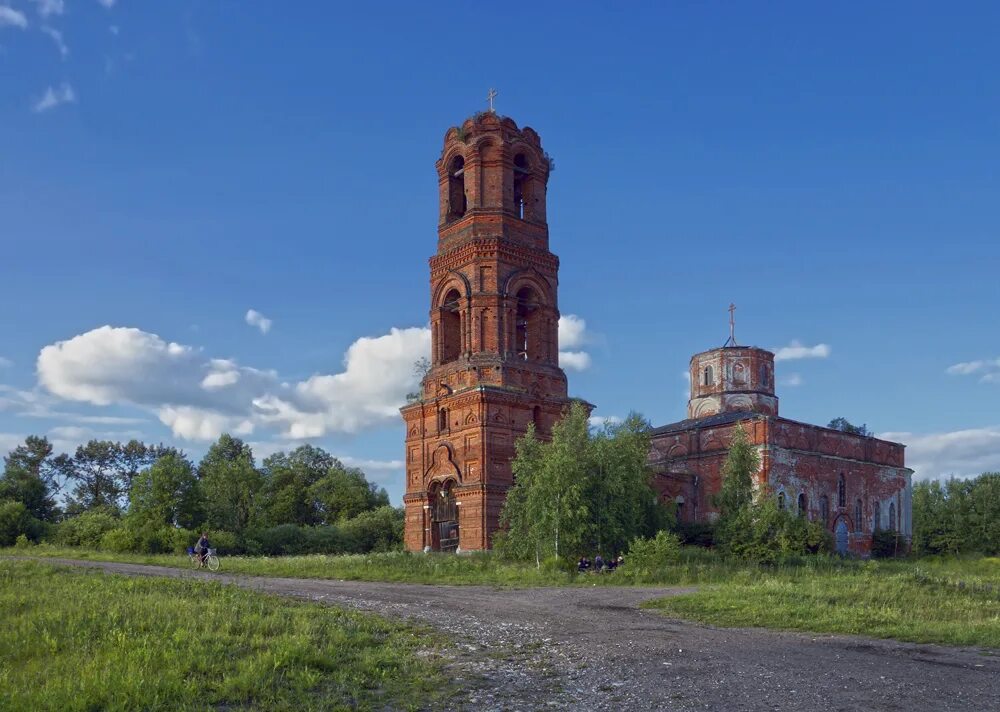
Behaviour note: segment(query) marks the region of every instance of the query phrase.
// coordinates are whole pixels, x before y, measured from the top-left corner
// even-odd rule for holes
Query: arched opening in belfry
[[[459,540],[458,506],[454,490],[455,480],[449,480],[442,484],[436,484],[432,486],[430,496],[431,536],[432,534],[431,548],[438,551],[453,552],[458,548]]]
[[[463,156],[455,156],[448,166],[448,176],[449,216],[453,219],[463,216],[467,209],[467,198],[465,188],[465,162]]]
[[[530,214],[532,184],[529,164],[524,154],[518,154],[514,157],[513,170],[513,195],[515,212],[520,219],[527,219]]]
[[[713,367],[710,365],[704,368],[703,375],[703,385],[710,386],[714,384],[714,372]]]
[[[539,326],[540,312],[536,291],[530,287],[524,287],[518,291],[516,295],[517,305],[515,319],[515,353],[517,358],[523,360],[537,360],[540,354],[539,343],[540,330]]]
[[[461,352],[461,321],[460,308],[461,296],[458,290],[453,288],[448,291],[440,308],[439,323],[439,340],[440,362],[447,363],[458,359]]]

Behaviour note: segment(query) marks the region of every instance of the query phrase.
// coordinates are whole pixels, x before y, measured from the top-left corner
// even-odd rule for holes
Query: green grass
[[[823,633],[853,634],[915,642],[1000,648],[1000,558],[866,562],[840,568],[780,568],[739,572],[726,582],[709,585],[696,593],[653,601],[648,604],[670,615],[725,627],[762,627]]]
[[[438,705],[448,688],[439,658],[433,653],[438,639],[418,629],[370,615],[277,598],[211,582],[124,577],[33,562],[0,559],[0,709],[25,710],[231,709],[415,709]]]

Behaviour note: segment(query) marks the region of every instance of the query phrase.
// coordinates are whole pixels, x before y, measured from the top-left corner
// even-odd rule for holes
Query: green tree
[[[827,427],[833,429],[852,434],[864,436],[868,437],[874,434],[869,430],[865,424],[858,426],[852,424],[846,419],[842,417],[836,417],[828,423]]]
[[[148,468],[137,473],[132,480],[130,492],[130,508],[127,518],[130,524],[157,526],[171,525],[190,529],[200,524],[202,516],[200,490],[193,466],[181,452],[171,451],[162,455]]]
[[[45,437],[28,436],[23,444],[18,446],[4,458],[5,465],[3,474],[0,478],[0,499],[22,502],[31,516],[42,521],[52,522],[58,518],[59,512],[54,497],[58,490],[60,474],[67,470],[68,457],[64,455],[54,456],[52,446]]]
[[[760,460],[757,450],[750,441],[742,425],[738,424],[734,430],[726,459],[722,467],[722,486],[716,500],[720,515],[719,524],[721,528],[747,510],[753,502],[753,480],[760,469]]]
[[[313,525],[321,523],[323,517],[322,508],[309,489],[327,474],[337,461],[322,449],[309,445],[303,445],[289,453],[279,452],[264,460],[262,469],[263,484],[259,500],[258,514],[255,520],[257,526],[265,528],[286,524]]]
[[[18,501],[0,500],[0,546],[12,546],[20,535],[24,535],[30,539],[37,540],[41,531],[42,523],[31,515],[24,503]]]
[[[78,514],[84,511],[97,508],[108,508],[120,512],[120,500],[124,491],[124,481],[120,468],[121,445],[117,442],[92,440],[78,447],[67,470],[67,478],[76,483],[66,509],[69,514]]]
[[[199,486],[202,494],[206,526],[212,529],[229,531],[241,538],[246,531],[257,506],[257,498],[263,483],[261,473],[256,469],[251,448],[242,441],[224,433],[211,447],[199,464],[198,471]]]
[[[325,475],[308,487],[307,496],[316,508],[317,523],[331,524],[355,517],[365,512],[389,505],[388,495],[384,489],[368,481],[363,471],[359,469],[346,467],[338,460],[332,458],[332,463]]]
[[[494,537],[494,544],[503,554],[517,558],[535,558],[537,563],[550,556],[569,557],[595,549],[606,554],[622,551],[633,538],[651,533],[660,521],[660,512],[649,482],[650,475],[646,466],[649,444],[649,425],[639,416],[633,414],[620,425],[609,425],[599,432],[591,434],[587,408],[575,401],[554,428],[549,442],[540,442],[532,425],[516,445],[516,454],[511,466],[515,484],[508,490],[501,520],[504,530]]]

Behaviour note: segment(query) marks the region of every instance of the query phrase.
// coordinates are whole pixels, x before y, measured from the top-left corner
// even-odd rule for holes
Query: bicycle
[[[209,548],[203,562],[199,554],[195,553],[193,547],[189,547],[187,551],[191,563],[194,569],[199,569],[206,567],[211,571],[218,571],[220,564],[219,559],[214,548]]]

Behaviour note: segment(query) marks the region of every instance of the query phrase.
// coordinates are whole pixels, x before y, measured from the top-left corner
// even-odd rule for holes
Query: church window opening
[[[778,506],[779,510],[785,510],[785,492],[779,492],[777,502],[778,500]]]
[[[714,372],[713,367],[709,365],[705,367],[703,374],[703,384],[706,386],[710,386],[714,384]]]
[[[854,525],[855,529],[861,527],[862,511],[862,500],[858,499],[855,504],[854,519]]]
[[[440,363],[447,363],[458,359],[461,351],[461,320],[459,308],[461,296],[457,289],[450,289],[446,295],[440,310]]]
[[[447,408],[441,408],[438,412],[438,427],[439,433],[448,429],[449,414]]]
[[[534,406],[532,413],[532,421],[534,425],[537,434],[541,429],[542,425],[541,410],[541,406]]]
[[[536,294],[531,287],[523,287],[516,295],[517,303],[515,323],[515,353],[517,358],[521,360],[538,359],[539,351],[537,340],[539,332],[538,325],[539,314]]]
[[[513,172],[513,190],[514,208],[515,212],[520,219],[526,219],[528,216],[528,207],[530,207],[531,189],[530,173],[528,163],[526,157],[522,154],[517,154],[514,159]]]
[[[888,529],[891,531],[895,531],[897,527],[896,528],[895,513],[895,503],[890,503],[888,512],[889,516]]]
[[[761,387],[766,388],[769,386],[769,377],[768,370],[766,365],[762,364],[760,367],[760,381]]]
[[[829,525],[830,512],[829,505],[829,498],[825,495],[823,495],[820,500],[820,506],[821,520],[825,528]]]
[[[806,494],[803,492],[798,495],[798,516],[804,518],[807,516],[808,503]]]
[[[467,199],[465,189],[465,174],[464,157],[456,156],[451,162],[448,169],[448,181],[449,217],[453,219],[460,218],[465,214],[467,207]]]
[[[881,513],[880,502],[876,501],[873,508],[873,531],[879,531],[881,528]]]
[[[840,473],[838,480],[838,507],[842,508],[846,507],[846,482],[844,474]]]

